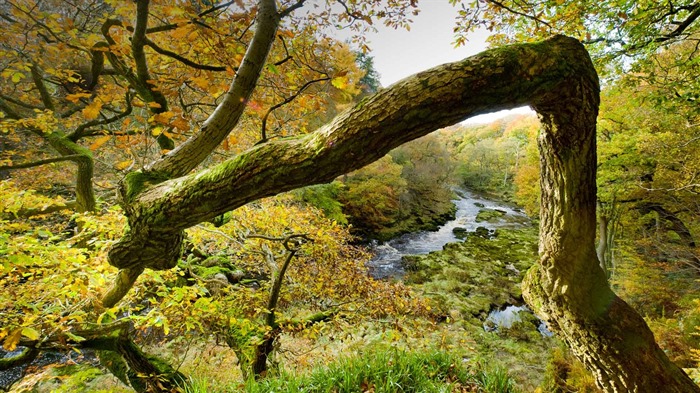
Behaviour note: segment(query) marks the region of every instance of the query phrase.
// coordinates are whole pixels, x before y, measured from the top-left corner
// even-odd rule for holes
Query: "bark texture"
[[[54,132],[46,137],[50,145],[63,156],[71,156],[69,160],[77,164],[76,187],[77,212],[94,211],[96,207],[96,202],[92,183],[94,171],[94,166],[92,154],[89,150],[71,141],[63,134],[59,132]]]
[[[209,155],[223,140],[237,124],[246,107],[264,66],[272,45],[275,39],[281,16],[277,11],[275,0],[260,0],[255,22],[256,27],[254,36],[247,50],[243,60],[223,100],[205,122],[201,131],[169,153],[161,159],[156,161],[150,166],[149,170],[166,174],[170,177],[176,177],[185,175],[206,159]]]
[[[595,243],[595,129],[599,98],[598,79],[588,54],[578,41],[561,35],[542,42],[514,45],[488,51],[462,61],[443,65],[412,76],[367,98],[312,134],[261,144],[226,162],[198,173],[165,181],[159,180],[159,171],[133,174],[123,187],[124,208],[129,220],[129,233],[114,245],[109,255],[111,264],[125,270],[124,283],[132,282],[132,273],[144,268],[162,269],[174,266],[180,254],[182,230],[257,199],[307,185],[327,182],[340,175],[375,161],[399,145],[475,115],[530,104],[540,113],[545,129],[540,138],[542,170],[542,202],[540,263],[529,272],[524,291],[529,304],[569,343],[574,352],[595,375],[599,385],[609,392],[696,392],[700,390],[679,368],[672,364],[659,348],[643,319],[612,292],[596,257]],[[161,164],[171,160],[173,167],[162,172],[164,178],[185,174],[185,167],[167,156]],[[129,289],[125,286],[115,293],[124,294]],[[120,297],[112,296],[108,303],[116,303]]]
[[[568,78],[559,82],[550,92],[533,100],[531,104],[538,113],[544,129],[539,136],[541,179],[540,242],[539,246],[540,262],[529,271],[523,285],[523,294],[527,302],[570,347],[578,358],[593,372],[598,386],[608,392],[699,392],[699,388],[683,371],[672,363],[656,343],[652,333],[641,316],[626,303],[612,292],[607,282],[607,277],[598,260],[595,246],[596,224],[596,121],[599,104],[599,88],[597,75],[587,56],[583,56],[575,63],[568,64],[577,71]]]

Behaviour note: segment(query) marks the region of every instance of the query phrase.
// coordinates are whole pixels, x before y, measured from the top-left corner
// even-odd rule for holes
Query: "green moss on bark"
[[[125,202],[130,203],[143,191],[149,187],[163,182],[164,181],[168,180],[168,176],[157,172],[144,172],[139,170],[139,171],[130,172],[125,177],[122,184],[123,191],[122,191]]]

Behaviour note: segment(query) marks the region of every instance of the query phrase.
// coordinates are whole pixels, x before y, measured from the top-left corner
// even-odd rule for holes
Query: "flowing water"
[[[515,228],[530,224],[530,220],[523,212],[518,209],[500,202],[496,202],[466,191],[459,191],[459,198],[454,201],[457,208],[455,219],[447,222],[436,231],[432,232],[419,232],[406,234],[381,244],[375,244],[372,248],[374,256],[367,264],[373,277],[381,279],[392,278],[401,278],[405,273],[400,261],[404,255],[412,255],[425,254],[443,249],[445,244],[462,241],[455,233],[476,231],[478,227],[483,227],[490,233],[499,228]],[[516,322],[521,322],[520,313],[531,313],[527,306],[504,305],[503,309],[496,309],[490,312],[484,323],[484,329],[488,331],[494,331],[500,328],[509,328]],[[501,213],[500,217],[493,220],[476,222],[477,215],[484,210],[493,210]],[[544,336],[548,337],[553,335],[541,321],[537,326],[537,330]]]
[[[401,265],[401,258],[405,255],[418,255],[440,250],[448,243],[462,241],[455,234],[455,229],[473,232],[479,227],[483,227],[490,231],[500,228],[508,227],[512,228],[522,226],[529,222],[528,218],[522,211],[500,202],[496,202],[466,191],[458,191],[459,198],[454,201],[457,208],[455,219],[447,222],[436,231],[432,232],[419,232],[406,234],[381,244],[376,244],[371,248],[375,255],[368,263],[371,275],[376,278],[401,278],[405,273]],[[477,214],[482,210],[495,210],[503,213],[502,217],[491,221],[476,222]]]
[[[512,305],[509,305],[501,309],[496,309],[490,312],[483,325],[485,331],[497,331],[500,329],[510,329],[514,324],[523,320],[521,313],[527,313],[532,314],[532,311],[525,305],[516,306]],[[553,333],[548,328],[545,323],[536,318],[536,328],[541,335],[545,337],[552,337]]]

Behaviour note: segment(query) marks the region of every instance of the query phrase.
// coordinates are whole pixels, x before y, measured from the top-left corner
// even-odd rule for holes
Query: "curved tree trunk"
[[[530,104],[540,113],[545,129],[540,138],[542,170],[542,207],[540,249],[540,263],[529,272],[524,290],[527,301],[571,346],[574,352],[595,375],[599,385],[610,392],[700,392],[699,388],[679,368],[672,364],[655,343],[652,333],[638,314],[612,292],[596,257],[595,240],[596,164],[595,131],[599,97],[597,76],[587,53],[578,41],[560,35],[539,43],[514,45],[487,51],[459,62],[439,66],[408,78],[367,98],[312,134],[261,144],[219,165],[198,173],[169,180],[159,178],[159,173],[183,173],[179,162],[186,158],[177,148],[162,164],[173,163],[173,170],[130,173],[122,187],[123,207],[129,221],[129,232],[110,249],[109,261],[129,277],[119,281],[131,286],[131,274],[145,268],[166,269],[175,265],[179,257],[184,229],[255,200],[307,185],[327,182],[340,175],[375,161],[399,145],[475,115]],[[124,286],[108,298],[108,304],[116,303],[129,288]]]
[[[94,211],[96,207],[96,203],[92,181],[94,173],[94,166],[92,154],[89,150],[68,139],[65,135],[59,132],[54,132],[46,136],[46,138],[51,146],[63,156],[71,156],[70,161],[74,162],[77,166],[76,187],[76,196],[77,208],[78,212]]]
[[[568,343],[574,353],[595,376],[597,384],[607,392],[699,392],[699,388],[683,371],[672,363],[656,343],[652,333],[641,316],[612,292],[597,258],[595,246],[596,220],[596,156],[595,133],[599,99],[597,78],[591,65],[587,72],[556,87],[550,96],[533,101],[544,128],[539,137],[541,164],[540,262],[529,271],[523,286],[523,294],[526,300],[554,331]]]

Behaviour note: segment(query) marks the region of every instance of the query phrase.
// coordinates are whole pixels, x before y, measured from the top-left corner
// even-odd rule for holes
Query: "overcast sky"
[[[418,16],[412,16],[413,21],[410,32],[403,29],[396,30],[382,26],[377,26],[379,32],[367,34],[374,59],[375,68],[380,73],[382,86],[386,87],[401,79],[434,66],[463,59],[486,49],[486,42],[487,32],[477,32],[470,36],[467,45],[455,48],[453,44],[454,40],[453,30],[457,13],[457,8],[453,7],[445,0],[421,0],[420,5],[420,12]],[[501,111],[506,113],[493,114],[478,116],[468,120],[469,123],[478,122],[489,122],[514,111]],[[532,112],[529,108],[516,109],[514,113],[525,113]]]

